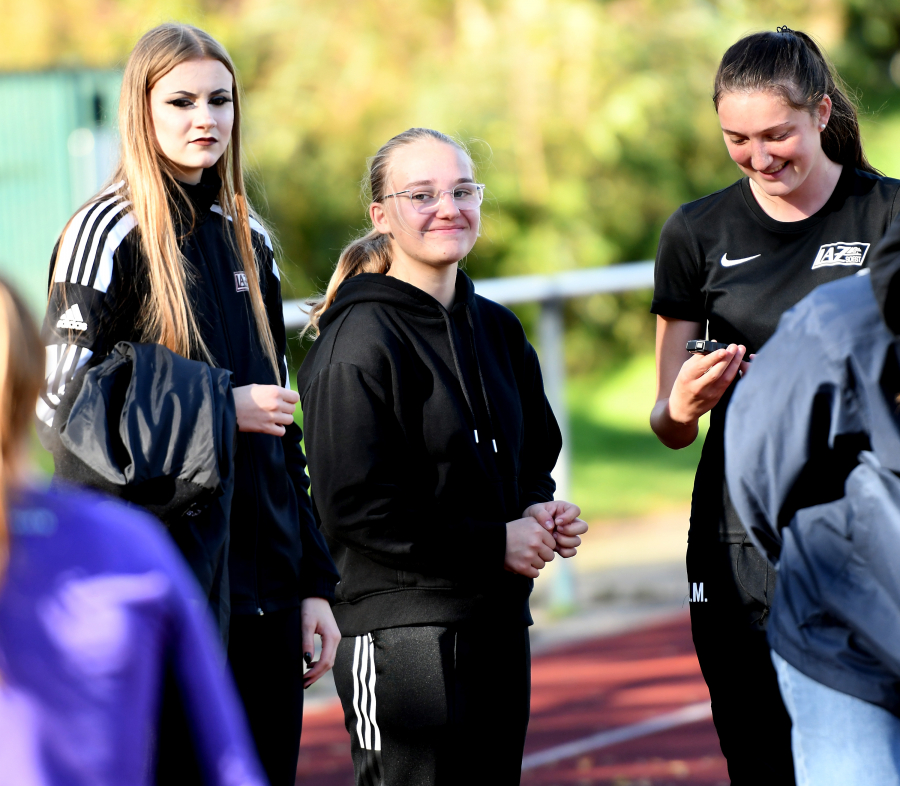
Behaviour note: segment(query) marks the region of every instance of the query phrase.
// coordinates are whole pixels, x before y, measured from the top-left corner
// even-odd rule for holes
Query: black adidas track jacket
[[[38,404],[39,429],[43,443],[59,457],[59,431],[86,369],[101,361],[119,341],[141,342],[139,316],[148,286],[147,271],[128,200],[112,191],[75,215],[57,245],[59,260],[52,274],[49,305],[42,331],[48,354],[46,385]],[[239,433],[237,441],[234,496],[230,512],[230,552],[228,562],[232,613],[257,614],[295,607],[306,597],[333,598],[338,575],[313,518],[308,493],[309,483],[299,427],[291,424],[282,438],[256,433]],[[186,226],[180,247],[192,270],[191,293],[198,325],[217,366],[232,371],[234,387],[255,383],[287,385],[287,362],[282,361],[280,379],[276,378],[258,337],[244,273],[235,252],[231,227],[216,200],[221,184],[214,170],[206,170],[201,184],[184,186],[196,216],[193,228],[187,223],[190,210],[173,197],[172,205],[180,226]],[[270,241],[262,226],[251,220],[262,291],[276,347],[282,358],[286,348],[279,276]],[[190,523],[197,532],[229,526],[228,520]],[[216,516],[213,506],[200,515]]]

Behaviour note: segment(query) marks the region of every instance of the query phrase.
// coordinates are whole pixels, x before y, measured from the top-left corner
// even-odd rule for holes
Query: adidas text
[[[707,602],[707,599],[704,594],[704,583],[702,582],[691,584],[691,595],[690,600],[692,603],[701,602]]]
[[[84,321],[79,306],[75,304],[65,311],[57,322],[57,329],[66,329],[82,331],[87,330],[87,325]]]
[[[818,251],[812,267],[814,269],[830,266],[861,266],[867,254],[870,244],[855,242],[840,242],[822,245]]]

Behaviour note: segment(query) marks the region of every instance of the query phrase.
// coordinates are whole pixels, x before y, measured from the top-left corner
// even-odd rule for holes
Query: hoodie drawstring
[[[458,358],[449,315],[444,308],[442,314],[448,334],[448,338],[457,375],[467,404],[470,410],[473,422],[477,425],[474,409],[465,381]],[[478,429],[474,427],[473,431],[476,444],[479,443]]]
[[[442,315],[444,319],[456,372],[467,404],[471,413],[473,422],[477,425],[477,421],[474,408],[459,361],[449,314],[446,310],[442,308]],[[474,339],[474,326],[469,307],[465,306],[467,318],[472,334],[471,338],[473,351],[485,405],[487,411],[490,430],[490,440],[495,454],[499,452],[494,432],[493,420],[482,371]],[[473,432],[476,445],[480,442],[477,428],[473,428]]]
[[[497,443],[494,434],[494,428],[492,414],[488,396],[475,340],[475,329],[468,303],[465,307],[467,318],[471,331],[471,343],[480,382],[484,402],[488,416],[489,424],[491,432],[491,439],[495,453],[498,453]]]

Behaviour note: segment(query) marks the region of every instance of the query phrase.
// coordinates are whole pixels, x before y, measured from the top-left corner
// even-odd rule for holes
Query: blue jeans
[[[771,655],[777,674],[782,697],[792,719],[792,745],[797,786],[900,786],[900,719],[883,708],[828,687],[806,676],[773,651]]]

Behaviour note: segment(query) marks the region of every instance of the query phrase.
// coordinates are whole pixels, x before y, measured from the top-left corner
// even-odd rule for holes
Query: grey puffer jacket
[[[900,430],[900,342],[894,331],[900,326],[900,296],[894,280],[900,281],[900,226],[894,225],[874,254],[871,275],[862,274],[821,286],[783,316],[777,332],[756,357],[750,373],[738,384],[726,421],[726,472],[731,498],[752,540],[778,568],[778,581],[768,628],[769,645],[798,670],[825,685],[900,714]]]

